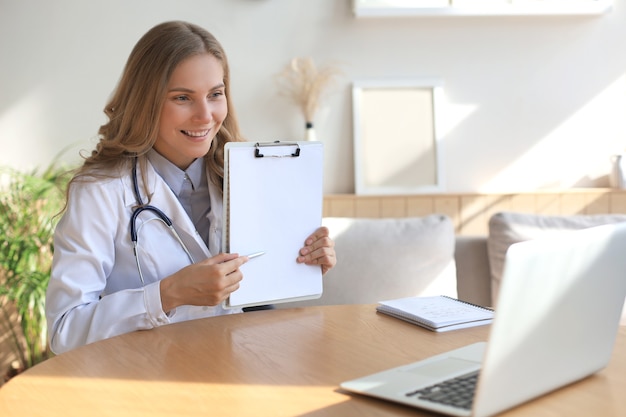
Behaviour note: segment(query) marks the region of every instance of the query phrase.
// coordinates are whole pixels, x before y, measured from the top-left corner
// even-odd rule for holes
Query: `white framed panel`
[[[356,18],[367,17],[444,16],[542,16],[559,15],[564,16],[591,15],[599,15],[609,12],[613,7],[614,0],[353,0],[353,12]]]
[[[442,159],[438,123],[442,89],[442,80],[431,78],[419,78],[399,80],[356,80],[353,85],[353,111],[355,188],[356,194],[413,194],[442,192],[444,188]]]

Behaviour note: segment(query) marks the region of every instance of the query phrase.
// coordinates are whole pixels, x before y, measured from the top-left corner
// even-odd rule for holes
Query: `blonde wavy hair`
[[[224,76],[225,94],[227,98],[228,113],[205,156],[208,170],[209,180],[223,189],[224,144],[231,141],[243,141],[235,113],[230,100],[230,73],[226,54],[218,40],[206,30],[196,25],[180,21],[172,21],[159,24],[148,31],[137,43],[131,52],[119,82],[104,110],[109,121],[100,127],[99,132],[100,139],[95,148],[76,172],[72,180],[108,177],[114,177],[123,169],[130,169],[133,158],[138,156],[140,165],[145,168],[146,162],[145,155],[156,142],[159,128],[161,110],[165,100],[167,84],[175,68],[183,61],[192,56],[208,53],[218,59],[222,64]]]

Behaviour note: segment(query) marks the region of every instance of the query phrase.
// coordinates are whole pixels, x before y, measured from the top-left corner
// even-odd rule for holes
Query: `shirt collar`
[[[154,149],[150,149],[147,154],[148,159],[153,166],[158,175],[162,177],[163,179],[176,195],[179,196],[186,177],[190,181],[193,189],[197,189],[202,186],[203,179],[207,178],[204,174],[205,170],[205,163],[204,158],[196,158],[185,172],[179,168],[167,159],[161,155]]]

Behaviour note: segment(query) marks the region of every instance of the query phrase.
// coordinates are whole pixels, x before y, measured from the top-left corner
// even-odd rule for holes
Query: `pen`
[[[249,259],[252,259],[265,254],[265,252],[264,251],[261,251],[257,252],[246,255]]]

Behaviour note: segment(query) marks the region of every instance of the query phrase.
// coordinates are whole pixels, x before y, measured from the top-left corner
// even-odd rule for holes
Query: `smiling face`
[[[169,80],[166,91],[166,97],[161,112],[158,136],[153,148],[183,171],[196,159],[203,157],[208,151],[228,112],[224,81],[224,73],[222,63],[211,54],[206,53],[190,57],[181,62],[174,70]]]

